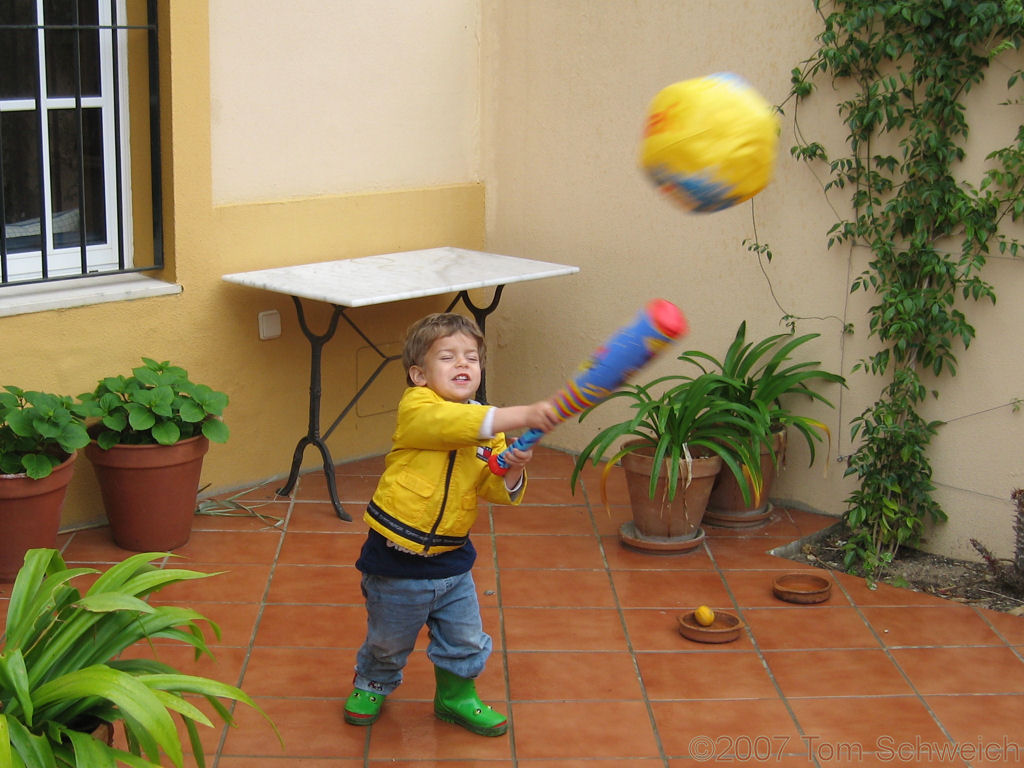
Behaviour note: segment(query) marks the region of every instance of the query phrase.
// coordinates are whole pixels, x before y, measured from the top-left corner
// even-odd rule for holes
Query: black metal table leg
[[[296,296],[292,296],[301,330],[309,342],[311,352],[308,425],[306,435],[299,439],[294,450],[289,476],[284,486],[278,489],[277,494],[288,496],[293,491],[297,482],[305,449],[309,446],[315,446],[321,454],[330,499],[338,517],[346,521],[352,520],[339,500],[333,462],[326,440],[382,372],[388,364],[401,359],[401,355],[386,355],[345,313],[345,307],[334,305],[332,316],[326,331],[321,334],[314,333],[308,325],[301,300]],[[381,358],[377,367],[326,430],[321,435],[322,362],[323,347],[335,335],[340,318],[344,320],[373,350]],[[467,291],[461,291],[447,308],[449,312],[461,301],[470,312],[483,333],[486,329],[486,318],[497,309],[504,286],[498,285],[488,306],[478,307],[472,302]],[[482,378],[478,396],[482,402],[486,402],[486,383]]]
[[[320,433],[320,409],[322,390],[322,353],[324,345],[334,336],[343,308],[335,306],[328,328],[323,334],[316,334],[309,328],[300,299],[293,296],[293,301],[296,307],[300,328],[310,343],[311,349],[309,400],[309,414],[307,434],[298,441],[295,449],[288,479],[285,485],[276,492],[282,495],[289,495],[295,487],[301,465],[302,456],[307,446],[312,445],[317,446],[323,461],[323,467],[331,500],[337,515],[342,520],[351,521],[351,517],[343,508],[338,497],[333,461],[329,449]]]

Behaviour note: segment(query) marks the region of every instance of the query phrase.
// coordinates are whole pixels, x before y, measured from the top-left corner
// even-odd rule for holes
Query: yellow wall
[[[174,0],[162,17],[162,93],[167,261],[164,278],[177,281],[185,289],[179,295],[105,304],[0,318],[3,352],[2,383],[75,395],[91,389],[100,377],[129,372],[143,356],[170,360],[187,368],[193,379],[226,391],[232,399],[224,418],[233,432],[228,444],[212,446],[204,465],[202,482],[216,489],[234,488],[287,473],[296,440],[305,432],[307,406],[309,353],[289,298],[224,283],[220,275],[243,270],[444,245],[479,248],[484,244],[483,186],[474,181],[430,188],[288,200],[284,202],[215,207],[211,191],[210,93],[208,12],[206,0]],[[364,343],[343,327],[329,346],[325,367],[324,415],[333,417],[356,389],[355,361],[366,361],[357,351]],[[346,418],[329,441],[336,460],[385,451],[393,424],[392,413]],[[377,343],[395,342],[415,317],[440,307],[441,298],[353,311],[353,316]],[[102,520],[103,512],[93,472],[87,460],[80,456],[62,517],[65,528]],[[283,331],[279,339],[259,341],[256,313],[269,308],[281,311]],[[309,308],[313,328],[322,328],[328,311],[323,305]],[[308,468],[317,465],[318,453],[307,450]],[[384,398],[371,392],[370,403]]]

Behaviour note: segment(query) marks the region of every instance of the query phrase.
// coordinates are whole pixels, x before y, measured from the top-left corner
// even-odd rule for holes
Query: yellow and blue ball
[[[672,84],[660,91],[650,103],[641,151],[641,166],[653,183],[671,199],[690,212],[713,212],[727,208],[752,198],[768,184],[773,174],[779,131],[777,113],[760,94],[741,77],[730,73],[719,73]]]

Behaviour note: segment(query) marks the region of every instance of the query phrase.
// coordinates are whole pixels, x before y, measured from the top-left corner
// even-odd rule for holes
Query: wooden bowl
[[[716,610],[714,620],[710,626],[703,626],[697,622],[693,611],[678,616],[679,632],[682,636],[694,641],[706,643],[722,643],[734,641],[740,634],[744,626],[743,622],[734,614],[726,611]]]
[[[811,604],[823,602],[830,597],[831,589],[831,582],[828,578],[812,573],[798,572],[777,576],[773,581],[773,594],[778,598],[787,602],[802,604]]]

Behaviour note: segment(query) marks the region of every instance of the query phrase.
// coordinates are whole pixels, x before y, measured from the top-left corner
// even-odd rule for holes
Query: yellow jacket
[[[498,504],[518,504],[525,486],[525,478],[514,498],[506,488],[503,478],[492,473],[487,463],[490,453],[505,450],[506,443],[502,433],[490,439],[478,437],[489,406],[448,402],[426,387],[410,387],[405,390],[398,406],[397,423],[386,465],[364,519],[374,529],[403,548],[419,553],[435,554],[456,549],[464,544],[477,516],[478,497]]]

